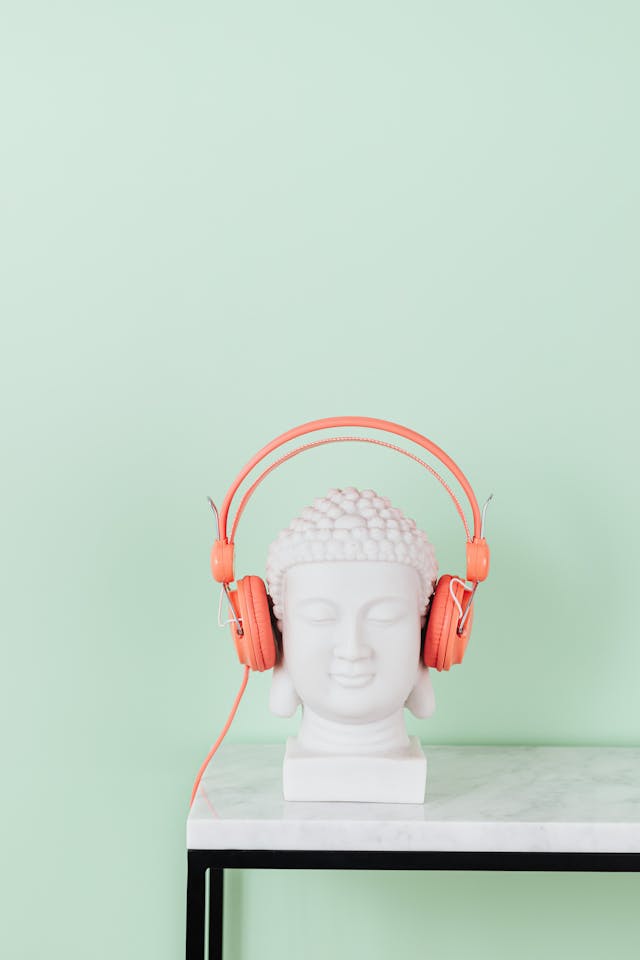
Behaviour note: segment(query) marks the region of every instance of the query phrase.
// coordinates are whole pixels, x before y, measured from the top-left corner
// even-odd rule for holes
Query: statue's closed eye
[[[407,609],[405,604],[395,600],[381,600],[373,604],[367,612],[367,620],[376,623],[396,623],[406,615]]]
[[[328,601],[318,599],[314,599],[303,602],[297,607],[297,611],[300,616],[308,622],[313,623],[330,623],[336,621],[338,612],[334,604]]]

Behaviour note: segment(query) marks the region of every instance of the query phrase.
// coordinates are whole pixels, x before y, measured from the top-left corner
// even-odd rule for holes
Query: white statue
[[[417,525],[372,490],[335,489],[306,509],[270,545],[265,576],[282,642],[272,681],[270,707],[277,716],[290,716],[302,705],[302,720],[297,738],[288,738],[283,774],[285,800],[344,800],[423,803],[426,778],[426,759],[417,738],[407,736],[404,720],[405,705],[416,717],[429,717],[436,707],[429,672],[421,660],[421,633],[437,573],[434,549]]]

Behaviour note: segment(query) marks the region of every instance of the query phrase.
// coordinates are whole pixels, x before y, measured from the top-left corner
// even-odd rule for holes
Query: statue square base
[[[427,761],[418,738],[411,735],[406,753],[401,755],[384,756],[324,755],[311,752],[301,747],[295,738],[288,738],[283,768],[283,794],[286,801],[331,801],[423,804],[425,796]]]

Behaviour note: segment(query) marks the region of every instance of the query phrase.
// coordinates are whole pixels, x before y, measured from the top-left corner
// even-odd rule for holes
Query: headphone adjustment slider
[[[231,583],[234,579],[234,543],[226,540],[217,539],[214,544],[211,553],[211,569],[213,577],[218,583]]]
[[[466,548],[466,560],[467,564],[466,579],[472,582],[481,582],[485,580],[489,574],[490,558],[490,551],[485,537],[479,538],[474,537],[472,541],[467,541]]]

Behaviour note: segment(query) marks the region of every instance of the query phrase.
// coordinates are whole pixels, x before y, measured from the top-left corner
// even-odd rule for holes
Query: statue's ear
[[[294,687],[284,661],[273,667],[269,701],[270,711],[275,715],[281,717],[291,717],[296,711],[301,702]]]
[[[267,594],[271,624],[276,648],[276,663],[273,670],[269,701],[269,708],[274,715],[282,717],[289,717],[293,715],[301,702],[294,687],[283,658],[283,640],[280,622],[276,619],[273,608],[273,602],[271,596]]]
[[[429,668],[420,662],[416,681],[412,690],[404,705],[410,710],[413,715],[419,718],[426,718],[431,716],[435,710],[435,697],[429,672]]]

